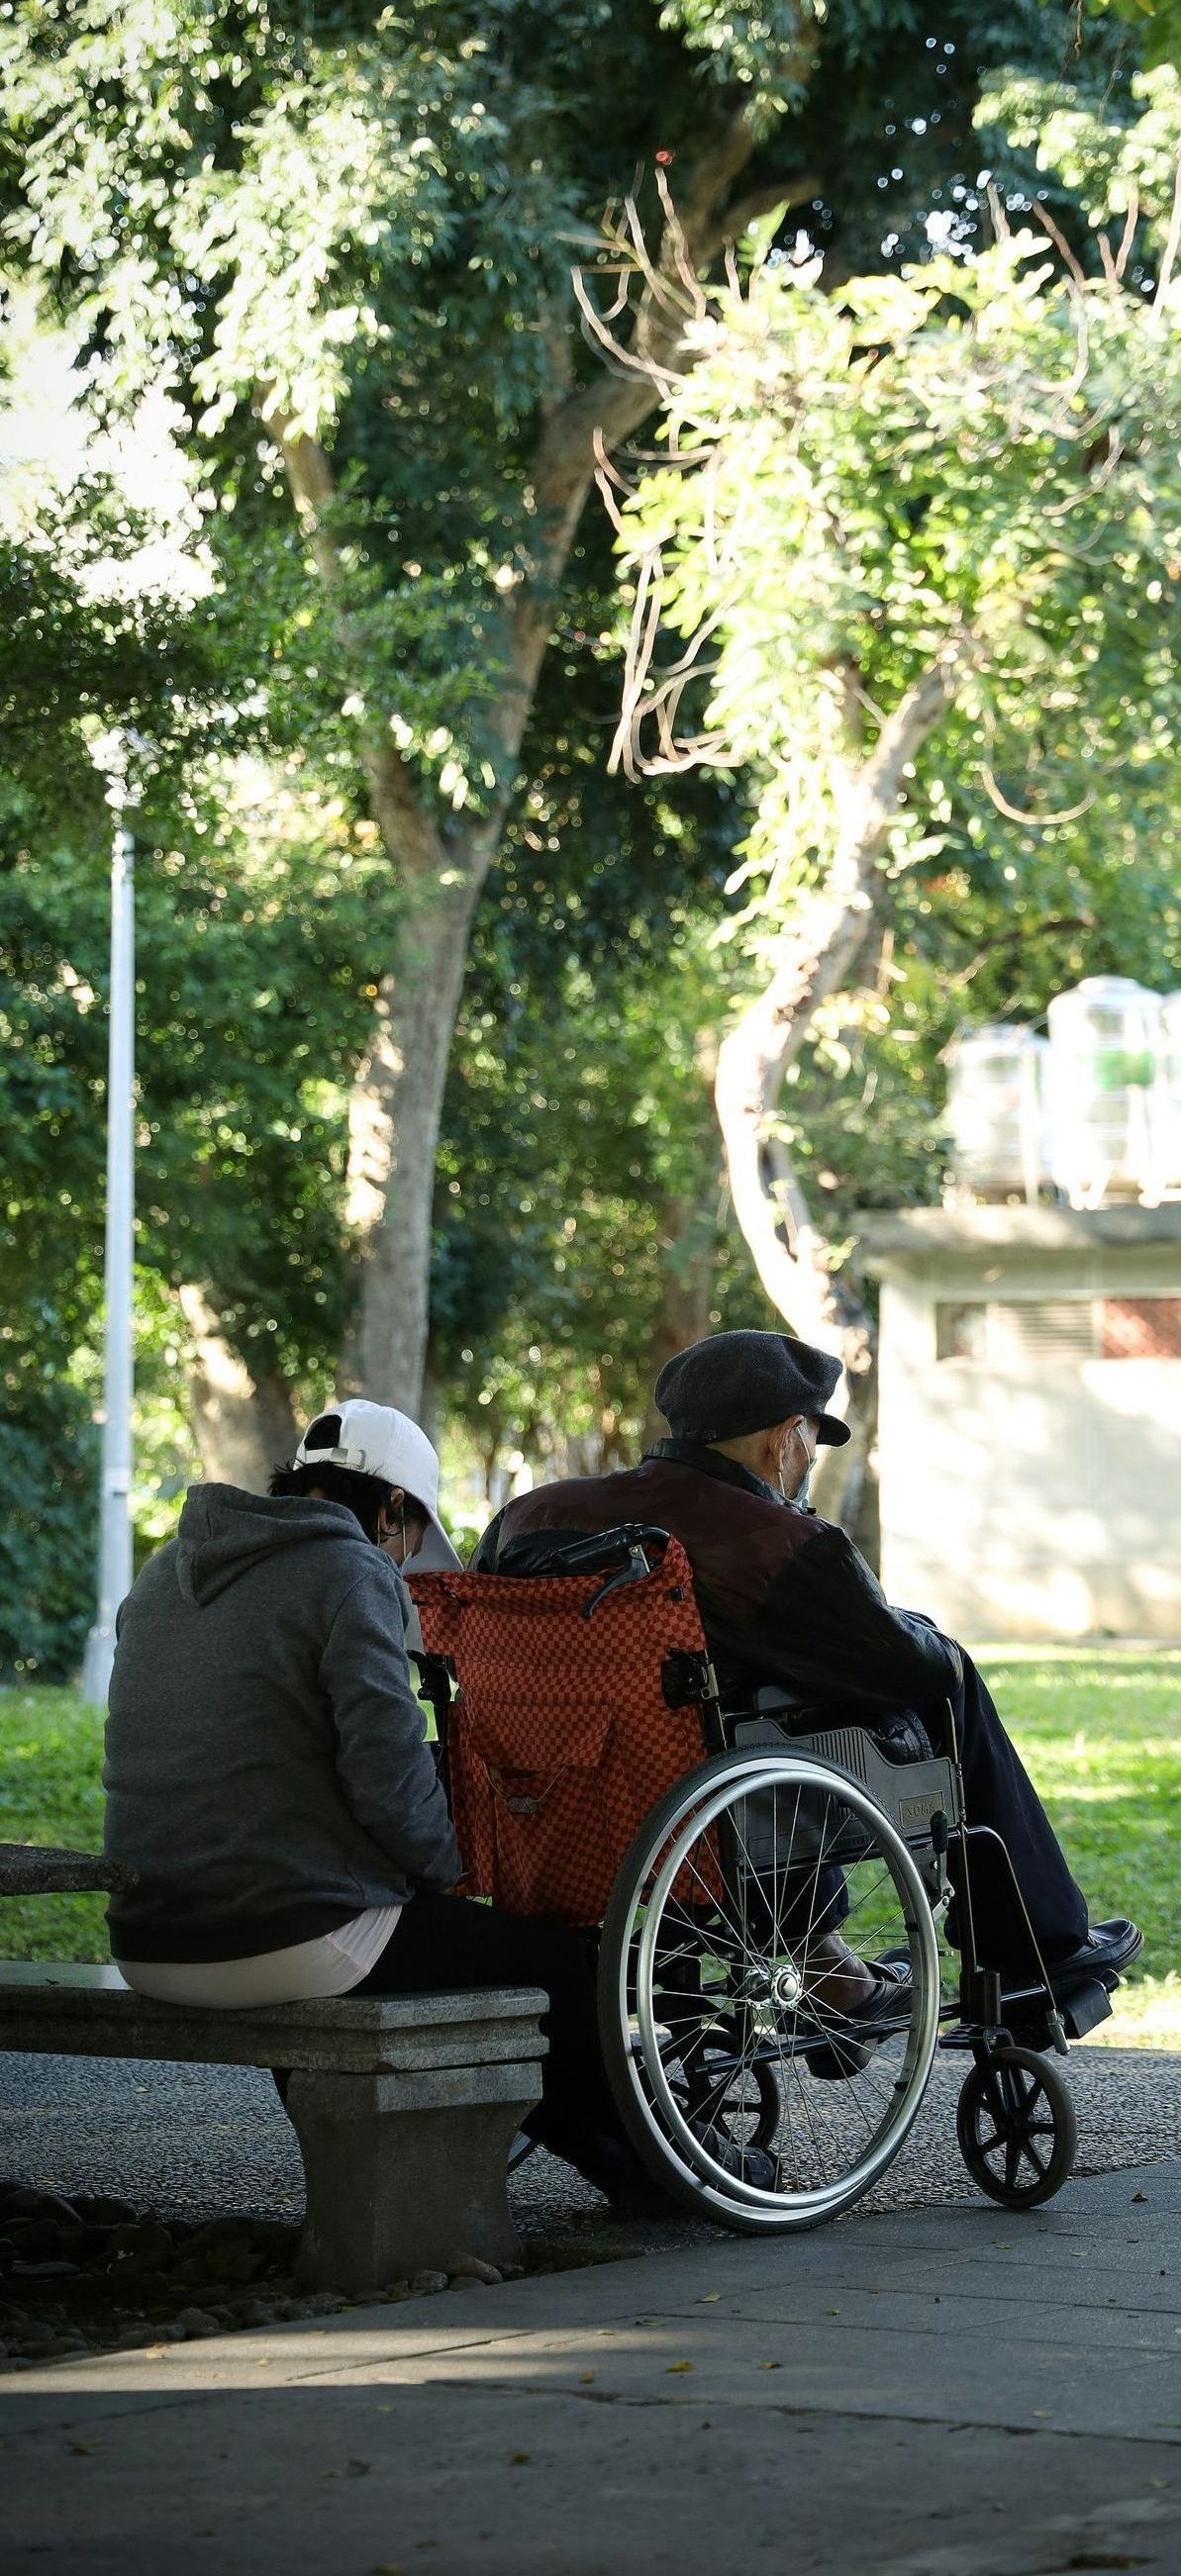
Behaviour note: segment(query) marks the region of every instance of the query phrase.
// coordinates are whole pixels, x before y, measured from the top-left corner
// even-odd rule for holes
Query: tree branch
[[[624,344],[600,326],[584,291],[583,308],[614,370],[570,394],[548,414],[530,464],[527,491],[536,530],[536,558],[513,603],[510,623],[509,676],[499,713],[499,730],[507,758],[516,756],[552,624],[554,595],[600,456],[611,454],[658,407],[662,386],[684,363],[688,322],[705,307],[698,274],[758,216],[781,203],[801,202],[817,194],[818,180],[807,171],[762,186],[727,209],[722,201],[753,153],[754,141],[744,114],[732,119],[696,166],[683,205],[676,205],[662,173],[659,182],[665,217],[657,259],[649,260],[634,200],[628,202],[629,258],[644,281],[630,343]]]
[[[352,627],[346,567],[329,522],[336,491],[328,456],[318,439],[293,429],[264,387],[254,406],[280,449],[297,516],[306,535],[347,663],[362,689],[364,685],[363,662]],[[439,829],[390,733],[387,710],[365,717],[359,747],[375,817],[386,846],[412,880],[436,872],[447,855]]]
[[[1179,152],[1175,169],[1173,197],[1170,218],[1153,305],[1154,314],[1159,316],[1163,326],[1165,302],[1181,243],[1181,152]]]
[[[948,978],[949,985],[954,988],[965,986],[972,981],[990,959],[1011,949],[1024,947],[1029,938],[1092,930],[1096,927],[1095,915],[1088,913],[1069,916],[1049,916],[1032,925],[1023,923],[1019,929],[998,933],[982,943],[971,961]]]
[[[766,1187],[763,1166],[768,1127],[787,1066],[797,1054],[819,1003],[844,985],[873,922],[872,882],[876,857],[899,804],[906,765],[952,704],[960,674],[971,657],[971,639],[957,637],[911,684],[881,726],[875,746],[850,781],[832,862],[823,885],[797,903],[779,936],[775,968],[762,991],[745,1008],[719,1049],[715,1094],[735,1212],[766,1294],[781,1314],[792,1316],[801,1293],[798,1257],[781,1233],[781,1215]]]
[[[806,170],[801,173],[756,188],[726,208],[718,220],[712,239],[707,231],[701,247],[703,260],[712,259],[729,244],[740,240],[753,223],[782,205],[786,211],[796,205],[805,205],[822,193],[822,182],[818,174]]]

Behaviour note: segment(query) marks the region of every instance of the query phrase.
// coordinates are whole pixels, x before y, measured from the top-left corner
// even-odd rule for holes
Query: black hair
[[[368,1539],[377,1544],[381,1514],[391,1508],[394,1489],[387,1480],[326,1463],[289,1465],[276,1468],[270,1479],[268,1490],[272,1497],[306,1496],[314,1491],[329,1501],[345,1504],[354,1514]],[[404,1509],[410,1517],[410,1500],[407,1496]]]
[[[276,1467],[267,1490],[274,1497],[297,1496],[317,1492],[327,1500],[342,1503],[353,1511],[368,1538],[377,1544],[381,1512],[391,1510],[393,1494],[400,1489],[385,1479],[326,1461]],[[342,1424],[339,1412],[317,1416],[305,1435],[305,1443],[317,1449],[329,1451],[342,1445]],[[408,1492],[403,1492],[402,1517],[426,1524],[430,1517],[425,1506]]]

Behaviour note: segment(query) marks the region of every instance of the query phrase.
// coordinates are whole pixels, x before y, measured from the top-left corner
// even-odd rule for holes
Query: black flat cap
[[[751,1330],[720,1333],[681,1350],[662,1369],[655,1386],[655,1401],[675,1436],[707,1442],[739,1438],[799,1415],[817,1419],[819,1443],[842,1446],[851,1437],[847,1424],[823,1410],[842,1373],[838,1358],[791,1336]]]

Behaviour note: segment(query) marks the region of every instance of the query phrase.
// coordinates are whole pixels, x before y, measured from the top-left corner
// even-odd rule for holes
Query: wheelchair
[[[709,1657],[684,1550],[668,1532],[633,1523],[584,1538],[534,1543],[528,1572],[442,1573],[411,1578],[468,1894],[579,1926],[596,1951],[599,2024],[606,2067],[622,2123],[654,2181],[691,2211],[742,2233],[773,2234],[816,2225],[848,2209],[882,2179],[915,2124],[939,2048],[970,2059],[958,2100],[957,2141],[972,2179],[996,2202],[1026,2210],[1047,2201],[1070,2176],[1078,2136],[1070,2094],[1052,2058],[1067,2053],[1067,2034],[1003,1842],[966,1820],[952,1709],[936,1743],[922,1729],[811,1720],[774,1689],[724,1705]],[[1025,1933],[1029,1978],[1008,1986],[978,1952],[971,1883],[985,1843]],[[868,2029],[833,2001],[828,1935],[837,1928],[881,1975],[885,2008]],[[953,1865],[960,1969],[956,1993],[943,1997],[937,1926],[951,1899]],[[1084,1994],[1073,2029],[1090,2027]]]

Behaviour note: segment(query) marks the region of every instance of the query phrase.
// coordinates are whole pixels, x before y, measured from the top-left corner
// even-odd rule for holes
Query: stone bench
[[[0,1896],[89,1892],[123,1892],[137,1883],[137,1872],[131,1867],[91,1853],[61,1847],[0,1842]]]
[[[547,1997],[528,1989],[402,1997],[322,2000],[247,2010],[182,2009],[137,1996],[113,1967],[0,1962],[0,2048],[10,2051],[290,2070],[285,2103],[301,2147],[306,2187],[306,2216],[297,2272],[302,2286],[364,2293],[469,2253],[498,2266],[519,2254],[506,2194],[506,2159],[512,2137],[540,2096],[540,2063],[547,2045],[538,2025]]]

